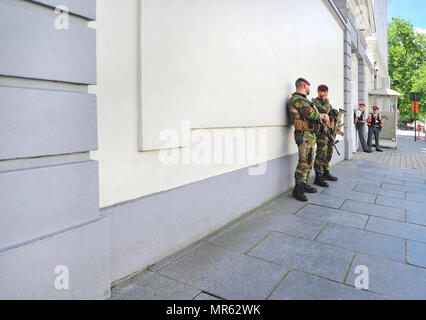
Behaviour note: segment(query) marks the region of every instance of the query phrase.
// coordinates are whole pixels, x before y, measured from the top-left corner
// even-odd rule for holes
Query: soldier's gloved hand
[[[326,114],[322,114],[321,113],[320,118],[327,126],[329,124],[330,120],[328,115]]]

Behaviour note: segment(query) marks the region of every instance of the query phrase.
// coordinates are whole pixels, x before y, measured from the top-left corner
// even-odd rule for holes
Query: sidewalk
[[[309,196],[309,203],[302,203],[294,200],[289,193],[280,196],[262,207],[256,209],[237,222],[196,243],[120,284],[112,290],[112,299],[186,300],[227,299],[231,300],[254,299],[426,299],[426,170],[417,170],[403,161],[399,161],[404,167],[390,165],[386,157],[391,151],[383,153],[373,153],[370,160],[363,159],[364,153],[358,154],[355,159],[337,164],[332,171],[340,178],[327,189],[318,187],[319,193]],[[358,290],[354,288],[356,266],[368,267],[369,290]],[[402,137],[400,143],[425,159],[421,149],[426,146],[425,141],[409,146]]]
[[[375,152],[370,154],[362,152],[356,155],[356,159],[371,161],[404,168],[412,168],[422,170],[426,170],[426,142],[423,133],[421,140],[414,141],[414,131],[406,131],[398,130],[398,147],[396,150],[383,148],[384,152],[380,153]]]

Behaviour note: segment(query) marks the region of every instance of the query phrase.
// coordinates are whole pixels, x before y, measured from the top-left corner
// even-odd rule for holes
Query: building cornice
[[[366,40],[364,36],[360,30],[360,26],[357,24],[356,19],[351,9],[349,9],[348,12],[348,19],[350,24],[351,22],[354,31],[356,32],[359,40],[364,48],[367,48],[367,44]]]
[[[375,56],[379,58],[381,64],[386,72],[387,75],[389,71],[388,66],[385,61],[380,49],[379,46],[378,40],[374,38],[371,38],[367,40],[370,48],[373,50],[374,50]]]
[[[346,24],[347,22],[341,11],[339,9],[334,0],[322,0],[322,1],[329,10],[343,31],[347,29]]]

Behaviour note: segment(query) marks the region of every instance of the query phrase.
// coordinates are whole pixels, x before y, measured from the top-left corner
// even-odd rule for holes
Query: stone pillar
[[[344,41],[343,45],[344,47],[344,108],[346,112],[344,119],[345,137],[344,135],[345,151],[345,160],[350,160],[353,156],[353,144],[355,143],[353,140],[354,135],[353,134],[354,129],[353,122],[353,107],[352,102],[353,94],[357,94],[352,92],[352,54],[354,46],[353,45],[353,39],[355,35],[349,17],[350,11],[347,0],[336,0],[334,1],[345,20]]]
[[[364,59],[365,58],[362,58],[358,60],[358,83],[359,81],[358,89],[358,93],[359,101],[368,104],[367,80],[366,73],[366,63]]]
[[[366,103],[366,112],[365,116],[367,116],[367,113],[369,109],[369,102],[367,88],[367,81],[366,70],[367,66],[365,60],[363,57],[358,60],[358,98],[359,102],[363,102]],[[367,134],[367,125],[365,125],[364,128],[365,134]]]
[[[352,61],[351,57],[352,53],[351,42],[351,33],[349,29],[344,30],[344,106],[346,113],[344,118],[345,136],[345,160],[349,160],[353,157],[352,148],[353,143],[352,138],[353,136],[352,131],[354,130],[353,125],[353,107],[351,103],[352,99],[352,88],[351,84],[352,74]]]
[[[89,152],[97,149],[97,113],[96,96],[87,93],[88,85],[96,84],[96,30],[88,27],[88,22],[96,19],[96,0],[76,1],[67,1],[69,14],[62,12],[59,20],[51,1],[44,0],[30,1],[9,0],[0,4],[0,40],[3,45],[0,54],[0,279],[0,299],[99,299],[108,298],[110,294],[109,258],[109,220],[101,217],[99,209],[98,164],[90,159]]]

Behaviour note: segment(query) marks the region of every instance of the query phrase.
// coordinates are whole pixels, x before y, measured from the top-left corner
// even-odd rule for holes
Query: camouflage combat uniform
[[[324,173],[329,172],[330,168],[329,165],[333,155],[334,149],[327,136],[324,132],[320,131],[317,135],[317,148],[315,161],[314,168],[317,175],[322,176]],[[333,109],[328,99],[324,100],[315,97],[312,101],[315,105],[320,113],[330,115],[330,111]]]
[[[295,130],[294,135],[296,143],[298,146],[298,150],[299,156],[298,165],[295,172],[295,180],[296,184],[306,184],[308,181],[311,170],[312,172],[313,160],[314,160],[313,156],[316,139],[314,127],[313,129]],[[315,109],[311,107],[310,102],[304,94],[294,93],[288,103],[297,109],[302,119],[309,120],[313,122],[320,120],[320,114]]]

